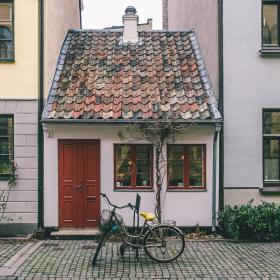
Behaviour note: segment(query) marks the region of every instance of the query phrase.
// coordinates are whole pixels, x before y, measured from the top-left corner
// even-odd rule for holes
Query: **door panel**
[[[99,146],[95,143],[86,143],[84,147],[84,161],[85,159],[84,168],[84,227],[97,227],[97,220],[99,216],[99,199],[100,195],[98,175],[99,173]]]
[[[73,227],[77,223],[78,217],[76,210],[78,206],[78,199],[76,193],[77,177],[78,179],[77,168],[75,159],[77,156],[77,151],[76,146],[70,143],[59,143],[59,187],[59,198],[60,220],[60,227]]]
[[[97,221],[100,215],[100,174],[100,148],[99,141],[94,140],[59,140],[59,226],[66,228],[82,228],[97,227]]]

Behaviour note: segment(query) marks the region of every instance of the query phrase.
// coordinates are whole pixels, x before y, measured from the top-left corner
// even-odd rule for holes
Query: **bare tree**
[[[161,223],[162,217],[162,210],[161,199],[162,185],[166,176],[167,172],[168,164],[166,150],[166,145],[170,143],[174,143],[176,139],[188,130],[189,130],[196,124],[193,122],[182,122],[177,119],[170,119],[158,119],[148,120],[144,122],[131,122],[127,125],[126,129],[126,133],[119,132],[119,136],[121,140],[129,143],[136,142],[144,140],[154,145],[155,149],[155,158],[156,180],[156,196],[155,213],[157,218]]]

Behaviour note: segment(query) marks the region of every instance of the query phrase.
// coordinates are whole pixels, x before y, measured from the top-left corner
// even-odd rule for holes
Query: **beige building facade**
[[[5,210],[0,206],[0,236],[22,234],[37,230],[40,219],[40,204],[40,196],[38,190],[40,182],[38,175],[42,172],[38,156],[40,149],[38,145],[40,137],[40,127],[39,120],[40,108],[39,104],[43,102],[42,96],[46,96],[54,71],[55,65],[62,43],[69,28],[81,28],[81,14],[82,0],[62,0],[58,1],[48,0],[14,0],[0,1],[0,193],[4,195],[0,201],[0,205],[6,205]],[[15,174],[16,184],[9,186],[9,181]]]

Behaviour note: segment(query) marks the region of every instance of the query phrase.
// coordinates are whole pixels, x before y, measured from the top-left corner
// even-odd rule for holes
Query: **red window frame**
[[[153,145],[149,144],[114,144],[114,189],[117,190],[149,190],[153,189]],[[127,146],[132,147],[132,155],[131,162],[132,160],[131,171],[131,186],[117,186],[116,183],[116,177],[117,173],[116,166],[116,161],[117,147],[119,147],[120,146]],[[137,161],[136,151],[136,147],[138,146],[146,146],[150,148],[150,185],[148,186],[137,186],[136,184],[137,180],[136,159]],[[134,168],[132,167],[135,166]]]
[[[170,172],[169,173],[170,169],[168,166],[167,179],[167,186],[169,190],[186,190],[184,189],[191,190],[205,190],[206,188],[206,174],[207,176],[206,167],[206,144],[173,144],[167,146],[167,150],[168,164],[169,166],[170,158],[170,151],[171,147],[178,146],[176,147],[180,146],[183,147],[183,153],[184,157],[183,162],[184,160],[183,167],[183,177],[184,183],[183,181],[183,186],[173,186],[169,184]],[[202,164],[203,168],[202,172],[203,178],[203,185],[201,186],[191,186],[190,184],[189,163],[190,159],[188,157],[188,151],[189,147],[202,147],[203,151],[203,156],[202,160],[203,162]]]

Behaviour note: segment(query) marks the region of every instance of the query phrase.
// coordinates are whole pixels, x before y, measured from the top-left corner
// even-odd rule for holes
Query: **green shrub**
[[[224,210],[219,213],[219,223],[220,231],[223,236],[227,238],[238,239],[248,239],[256,241],[280,241],[280,204],[263,202],[260,205],[254,206],[251,201],[250,203],[242,205],[232,206],[225,206]]]

